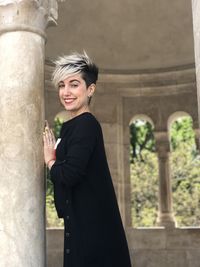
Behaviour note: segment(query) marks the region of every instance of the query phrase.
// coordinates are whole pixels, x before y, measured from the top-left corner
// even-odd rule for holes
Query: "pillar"
[[[57,2],[53,0],[4,0],[0,2],[0,117],[0,225],[0,267],[21,267],[45,267],[45,261],[45,184],[43,172],[44,166],[42,142],[42,134],[44,123],[44,60],[45,30],[49,23],[54,23],[57,15]]]
[[[118,184],[118,202],[123,223],[124,227],[127,228],[132,227],[131,210],[131,197],[130,174],[130,137],[129,128],[124,121],[123,114],[123,103],[122,98],[119,94],[117,101],[117,130],[115,131],[117,134],[117,145],[116,143],[117,151],[117,164]],[[114,136],[114,131],[113,134]]]
[[[175,220],[173,215],[172,206],[172,190],[171,185],[170,168],[169,159],[170,147],[167,132],[157,132],[155,133],[156,145],[156,151],[158,156],[159,176],[159,208],[157,220],[157,224],[160,226],[169,227],[174,227],[175,225]]]
[[[200,129],[198,128],[199,129],[194,129],[195,139],[196,148],[199,154],[200,150]]]
[[[193,22],[193,28],[194,42],[195,60],[196,78],[197,84],[197,88],[198,106],[199,122],[200,124],[200,15],[200,1],[198,0],[192,0],[192,4]]]

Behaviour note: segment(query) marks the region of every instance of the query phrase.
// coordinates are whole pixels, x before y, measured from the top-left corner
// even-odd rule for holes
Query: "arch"
[[[179,118],[184,117],[188,117],[188,116],[192,118],[192,120],[193,120],[192,116],[188,113],[184,111],[178,111],[176,112],[175,112],[169,116],[167,123],[168,131],[170,131],[171,126],[174,122],[175,121]]]
[[[145,114],[136,114],[138,115],[134,115],[131,119],[129,123],[129,125],[133,123],[135,122],[133,121],[139,120],[143,120],[149,122],[154,128],[154,123],[152,119],[148,116]]]

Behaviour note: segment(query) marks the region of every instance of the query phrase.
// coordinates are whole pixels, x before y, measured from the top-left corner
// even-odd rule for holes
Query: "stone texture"
[[[50,228],[52,229],[47,229],[47,267],[61,267],[63,262],[63,256],[64,238],[64,230],[60,228]]]
[[[109,123],[113,124],[116,123],[117,119],[117,98],[111,94],[101,94],[97,92],[96,91],[95,96],[96,102],[93,110],[97,117],[98,118],[104,123]],[[102,107],[106,107],[107,108],[102,108]],[[109,117],[108,115],[109,113]]]
[[[1,101],[0,112],[1,116],[0,133],[0,144],[1,148],[0,161],[1,176],[0,183],[1,192],[0,197],[0,245],[1,249],[0,260],[0,266],[4,267],[8,266],[12,267],[17,266],[44,266],[44,192],[43,169],[42,137],[43,121],[43,65],[44,53],[43,49],[44,41],[40,36],[19,32],[0,35],[0,54],[1,60],[5,63],[0,65]],[[22,44],[27,44],[23,48]]]
[[[161,228],[144,228],[136,229],[128,228],[127,230],[129,245],[132,250],[132,248],[135,250],[144,250],[152,249],[150,250],[163,249],[163,251],[166,247],[166,235],[165,231]]]
[[[48,32],[47,57],[54,58],[63,53],[69,53],[72,51],[83,51],[84,48],[99,64],[102,69],[106,69],[113,70],[119,73],[125,71],[145,69],[147,71],[150,69],[182,65],[194,62],[194,57],[192,27],[191,0],[176,0],[169,2],[165,0],[156,1],[152,0],[147,1],[145,0],[116,0],[109,1],[105,0],[97,1],[84,0],[80,1],[76,0],[70,1],[66,1],[66,3],[60,3],[60,10],[58,27],[49,29]]]
[[[158,156],[159,178],[159,210],[158,214],[157,223],[160,226],[170,227],[174,227],[175,225],[175,220],[173,215],[172,204],[172,192],[171,181],[170,164],[169,159],[170,153],[170,144],[168,134],[167,132],[155,132],[154,134],[156,142],[156,151]]]
[[[110,145],[111,144],[116,145],[116,144],[118,141],[118,127],[117,123],[101,123],[102,128],[104,136],[104,139],[105,143]]]
[[[195,63],[196,73],[197,87],[198,105],[198,113],[200,117],[200,115],[200,77],[200,20],[199,15],[200,9],[200,5],[199,1],[195,0],[192,0],[192,5],[193,23],[194,42],[195,54]]]
[[[149,228],[133,229],[129,228],[127,231],[129,246],[132,258],[133,267],[150,267],[148,266],[157,267],[166,267],[170,266],[175,267],[185,267],[198,266],[197,263],[200,259],[199,250],[194,248],[191,242],[191,236],[195,236],[194,240],[198,241],[200,233],[197,229],[193,228],[189,229],[178,229],[170,230],[159,228]]]
[[[0,199],[0,267],[23,267],[27,266],[38,267],[45,267],[45,222],[44,218],[45,210],[45,188],[44,175],[43,171],[44,167],[42,137],[42,133],[44,125],[44,61],[45,29],[55,13],[55,1],[50,2],[53,6],[49,5],[49,1],[39,1],[12,0],[8,1],[0,1],[0,56],[1,60],[0,67],[1,100],[0,111],[0,145],[1,149],[0,158],[0,165],[1,173],[0,186],[1,190]]]

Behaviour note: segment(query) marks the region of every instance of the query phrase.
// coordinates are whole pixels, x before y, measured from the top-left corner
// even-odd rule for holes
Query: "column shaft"
[[[44,183],[42,151],[42,142],[41,138],[44,115],[43,100],[44,50],[43,52],[44,40],[40,37],[32,33],[10,32],[0,36],[0,57],[3,64],[0,64],[1,103],[0,110],[0,145],[1,149],[0,160],[1,177],[0,182],[1,193],[0,196],[0,238],[1,256],[0,266],[44,266],[45,247],[44,232]]]
[[[193,25],[194,41],[195,59],[196,78],[197,83],[197,87],[198,105],[199,122],[200,124],[200,15],[199,17],[200,11],[200,1],[198,0],[192,0],[192,5],[193,21]]]
[[[30,266],[35,267],[45,267],[45,195],[44,184],[45,184],[43,171],[44,167],[42,137],[44,121],[44,61],[45,29],[47,25],[48,16],[48,1],[22,0],[10,1],[4,1],[0,9],[1,14],[0,21],[0,93],[1,97],[0,114],[0,167],[1,173],[0,186],[1,190],[0,199],[0,267],[26,267]]]
[[[163,132],[165,133],[156,133],[155,135],[156,141],[156,145],[158,157],[159,171],[159,209],[157,221],[158,225],[168,227],[174,227],[175,225],[175,220],[173,215],[172,200],[171,175],[170,177],[170,173],[169,154],[169,143],[167,135],[167,133]]]

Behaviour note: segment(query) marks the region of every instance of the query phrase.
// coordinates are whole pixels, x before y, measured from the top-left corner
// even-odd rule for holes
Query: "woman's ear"
[[[88,96],[90,97],[94,94],[96,87],[96,86],[93,82],[88,88]]]

